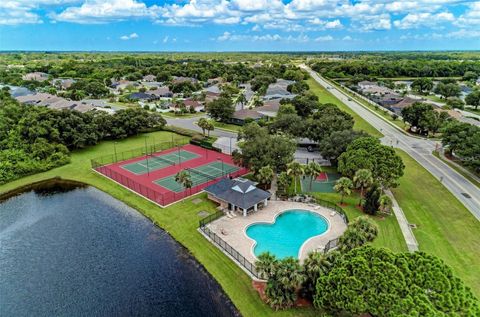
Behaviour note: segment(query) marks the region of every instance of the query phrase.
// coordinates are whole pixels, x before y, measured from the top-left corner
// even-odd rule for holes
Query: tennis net
[[[154,156],[153,154],[150,154],[149,157],[154,160],[158,160],[157,161],[166,163],[170,165],[176,165],[176,163],[175,162],[158,156]]]
[[[222,175],[212,175],[202,172],[199,171],[194,169],[189,168],[185,168],[191,173],[193,173],[203,177],[210,180],[214,180],[221,176]]]

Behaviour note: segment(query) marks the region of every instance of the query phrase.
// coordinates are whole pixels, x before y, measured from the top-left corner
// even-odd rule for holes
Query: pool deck
[[[337,238],[343,234],[347,227],[340,215],[326,208],[312,204],[284,201],[269,201],[268,206],[256,212],[245,217],[238,214],[233,218],[229,218],[224,216],[208,224],[207,227],[215,233],[231,246],[249,261],[253,264],[256,260],[253,250],[255,241],[247,236],[246,231],[247,227],[252,224],[260,222],[267,223],[273,223],[277,215],[285,211],[293,209],[298,209],[307,210],[318,214],[324,217],[328,223],[328,227],[327,232],[309,239],[301,246],[299,259],[302,262],[310,252],[321,249],[323,252],[323,248],[329,240]]]

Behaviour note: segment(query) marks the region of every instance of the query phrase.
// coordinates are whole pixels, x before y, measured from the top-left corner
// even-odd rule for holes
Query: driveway
[[[382,133],[385,137],[381,139],[384,144],[396,147],[406,152],[421,165],[425,168],[435,177],[440,180],[447,189],[479,220],[480,220],[480,190],[467,179],[443,162],[434,156],[431,152],[438,146],[440,146],[440,142],[413,137],[407,135],[400,130],[385,121],[372,112],[368,110],[358,103],[330,84],[316,73],[306,66],[302,65],[318,83],[324,87],[332,87],[328,90],[337,98],[349,107]]]

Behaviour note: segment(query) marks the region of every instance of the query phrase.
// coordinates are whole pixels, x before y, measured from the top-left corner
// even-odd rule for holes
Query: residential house
[[[360,81],[362,82],[358,82],[357,86],[358,86],[360,90],[362,90],[369,89],[374,87],[378,87],[378,84],[376,82],[366,81]]]
[[[187,109],[193,108],[196,112],[204,111],[204,105],[198,101],[190,99],[187,99],[183,101]]]
[[[168,86],[164,86],[157,88],[158,89],[148,91],[148,95],[149,94],[153,95],[159,98],[172,98],[174,94],[170,90]]]
[[[68,100],[67,99],[50,94],[46,93],[37,93],[29,95],[16,97],[16,100],[22,103],[37,106],[42,106],[46,107],[50,109],[61,110],[67,109],[74,110],[82,112],[86,112],[96,109],[93,105],[85,102]]]
[[[77,82],[75,80],[70,78],[65,78],[67,79],[53,79],[51,83],[55,86],[63,90],[65,90],[71,87],[73,83]]]
[[[173,76],[172,82],[175,84],[186,82],[190,82],[194,84],[198,82],[198,80],[194,78],[190,77],[177,76]]]
[[[156,76],[150,74],[148,75],[143,76],[143,81],[148,82],[154,82],[156,80]]]
[[[387,108],[392,105],[398,103],[404,99],[403,97],[397,94],[389,94],[391,93],[379,96],[373,96],[372,99],[374,101],[380,105]]]
[[[138,92],[128,95],[128,99],[139,101],[150,101],[155,100],[160,98],[155,95],[150,93],[142,92]]]
[[[221,94],[219,93],[207,91],[205,95],[205,103],[207,104],[219,98]]]
[[[257,188],[255,183],[249,180],[242,178],[231,179],[229,178],[223,178],[218,182],[205,188],[204,190],[208,195],[209,199],[219,204],[221,208],[230,210],[235,212],[237,211],[245,217],[250,213],[256,212],[264,206],[268,206],[268,201],[272,195],[267,191]]]
[[[43,72],[30,72],[32,73],[28,73],[22,76],[22,79],[28,81],[37,81],[42,82],[48,80],[48,74]]]
[[[288,98],[292,98],[296,95],[291,94],[287,89],[287,87],[295,82],[290,80],[278,79],[276,83],[270,84],[263,99],[266,100],[279,99]]]
[[[386,108],[394,112],[399,115],[401,114],[402,109],[403,109],[412,105],[417,102],[419,102],[419,100],[408,97],[405,97],[400,101],[394,104],[392,104],[387,107]]]
[[[231,119],[231,123],[239,125],[244,125],[247,119],[251,119],[252,120],[257,121],[265,117],[266,117],[266,115],[261,113],[256,110],[252,109],[244,109],[236,111],[235,111]]]

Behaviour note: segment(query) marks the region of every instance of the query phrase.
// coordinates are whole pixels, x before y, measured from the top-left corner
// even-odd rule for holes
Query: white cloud
[[[479,1],[469,4],[468,10],[462,15],[461,15],[455,23],[455,25],[462,27],[475,26],[480,26],[480,1]]]
[[[317,42],[332,41],[333,39],[333,37],[329,35],[325,35],[327,36],[322,36],[315,38],[315,40],[313,41]]]
[[[135,39],[139,37],[140,36],[136,33],[132,33],[128,35],[124,35],[119,38],[122,40],[126,40]]]
[[[152,15],[152,7],[148,8],[144,3],[136,0],[91,0],[84,2],[81,6],[75,7],[70,7],[66,9],[58,14],[52,14],[51,17],[58,21],[62,21],[78,23],[104,23],[116,21],[120,21],[132,18],[151,17]]]
[[[391,20],[389,14],[381,14],[383,15],[365,16],[361,17],[361,19],[353,21],[354,29],[358,29],[358,30],[366,32],[373,31],[378,31],[387,30],[391,29]]]
[[[167,43],[169,39],[169,36],[168,35],[164,37],[162,41],[163,43]]]
[[[423,26],[428,26],[432,27],[438,24],[446,22],[451,22],[455,20],[455,18],[453,14],[449,12],[441,12],[436,14],[428,13],[410,13],[406,15],[403,19],[394,21],[394,26],[400,29],[404,29],[417,28]]]

